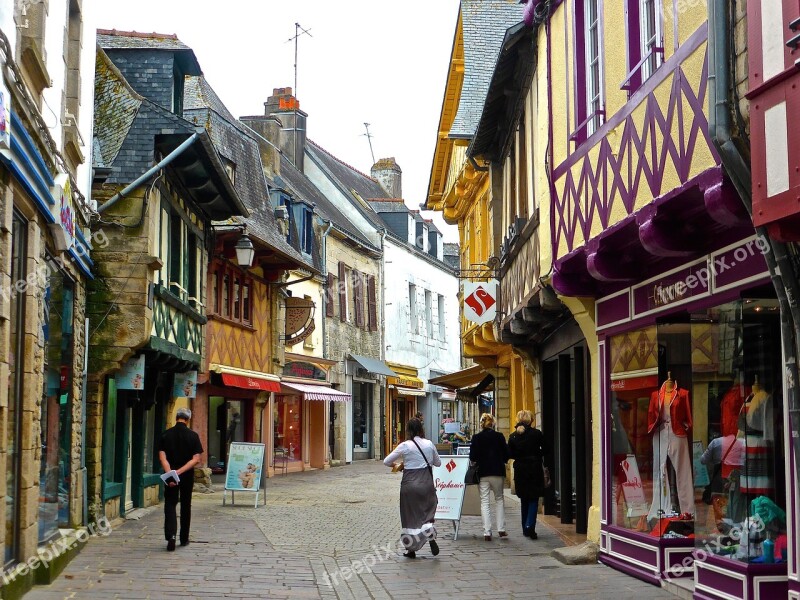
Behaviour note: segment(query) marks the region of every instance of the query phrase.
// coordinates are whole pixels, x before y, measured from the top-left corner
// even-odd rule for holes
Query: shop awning
[[[279,392],[280,388],[279,377],[271,374],[232,367],[212,363],[209,368],[209,371],[220,375],[222,380],[225,385],[246,389],[262,390],[272,392]]]
[[[398,395],[410,396],[419,397],[423,397],[428,394],[424,390],[399,386],[389,386],[394,388]]]
[[[222,374],[221,377],[224,384],[229,386],[247,389],[255,389],[272,392],[280,392],[280,384],[279,382],[245,376],[229,374]]]
[[[452,401],[457,399],[457,396],[455,392],[447,390],[440,392],[440,395],[439,400],[442,401]]]
[[[399,375],[395,371],[391,370],[385,362],[380,360],[361,356],[360,355],[350,354],[350,359],[356,362],[369,372],[375,374],[396,377]]]
[[[430,379],[429,382],[432,385],[436,385],[454,389],[468,388],[474,386],[480,382],[486,377],[486,373],[481,365],[476,365],[466,369]]]
[[[328,400],[334,402],[347,402],[351,400],[351,395],[325,386],[296,383],[281,382],[282,391],[289,391],[289,393],[293,393],[300,392],[306,400],[319,400],[323,401]]]

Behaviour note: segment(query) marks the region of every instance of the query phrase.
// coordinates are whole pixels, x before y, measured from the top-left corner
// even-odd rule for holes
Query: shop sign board
[[[485,282],[464,282],[464,290],[463,313],[465,318],[474,323],[479,324],[483,324],[494,320],[497,312],[498,290],[498,284],[497,280],[493,279]]]
[[[173,397],[177,397],[196,398],[197,371],[190,371],[183,373],[174,373]]]
[[[441,456],[441,466],[433,468],[433,477],[438,499],[435,519],[460,521],[465,488],[464,481],[469,463],[469,456]]]
[[[229,449],[223,499],[223,505],[225,505],[227,492],[252,492],[256,494],[255,507],[257,507],[261,482],[265,448],[265,444],[255,443],[232,442]]]
[[[144,384],[145,356],[141,355],[137,357],[129,359],[122,368],[115,374],[115,381],[117,390],[144,390]]]
[[[0,150],[6,151],[10,150],[11,140],[11,121],[10,117],[11,105],[10,95],[1,73],[0,75]]]
[[[287,361],[283,368],[283,375],[286,376],[323,381],[327,381],[327,373],[322,369],[312,363],[301,361]]]
[[[421,389],[424,387],[424,383],[417,378],[412,379],[401,377],[387,377],[387,384],[392,385],[409,388]]]

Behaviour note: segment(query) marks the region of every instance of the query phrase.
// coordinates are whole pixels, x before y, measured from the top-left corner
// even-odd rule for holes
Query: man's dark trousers
[[[176,537],[177,533],[177,528],[176,507],[179,501],[181,506],[180,527],[180,540],[183,545],[189,541],[189,535],[191,519],[191,507],[192,493],[194,481],[194,472],[191,470],[180,476],[180,481],[178,486],[172,487],[166,486],[164,493],[165,536],[167,541]]]

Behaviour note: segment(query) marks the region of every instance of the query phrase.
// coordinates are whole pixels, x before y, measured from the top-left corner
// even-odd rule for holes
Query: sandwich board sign
[[[465,495],[470,487],[477,489],[477,485],[467,486],[464,482],[469,464],[469,456],[460,455],[442,455],[440,467],[433,467],[433,477],[437,495],[437,508],[435,516],[435,520],[452,520],[455,528],[454,540],[457,540],[461,517],[463,513]]]
[[[265,445],[260,443],[231,442],[226,467],[226,473],[223,497],[223,507],[226,502],[227,491],[232,491],[232,502],[235,502],[235,492],[255,492],[255,508],[257,508],[262,474]]]

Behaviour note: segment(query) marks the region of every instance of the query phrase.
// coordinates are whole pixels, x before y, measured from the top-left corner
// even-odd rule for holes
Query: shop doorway
[[[126,433],[124,437],[125,441],[126,462],[125,463],[125,480],[124,511],[127,512],[133,509],[132,462],[132,409],[129,407],[125,409],[126,416],[125,421]]]
[[[352,398],[353,402],[353,460],[369,459],[371,454],[372,414],[372,383],[354,381]]]
[[[228,451],[231,443],[245,441],[245,406],[242,400],[227,399],[220,396],[210,396],[209,401],[208,450],[209,464],[213,472],[221,473],[226,470]]]

